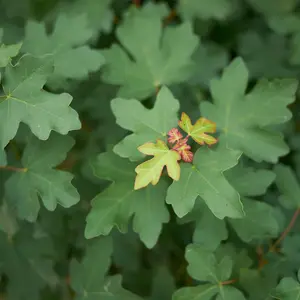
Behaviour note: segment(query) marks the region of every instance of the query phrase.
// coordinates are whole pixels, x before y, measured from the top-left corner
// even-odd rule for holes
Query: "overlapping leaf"
[[[34,237],[32,230],[23,225],[23,229],[14,236],[9,238],[2,232],[0,232],[0,249],[1,255],[0,259],[1,271],[10,278],[7,288],[8,299],[21,300],[29,299],[36,300],[40,299],[40,291],[47,286],[54,288],[58,282],[57,276],[53,269],[54,262],[51,258],[53,257],[53,246],[50,239],[46,237]]]
[[[178,6],[179,11],[183,16],[184,18],[189,19],[193,19],[197,17],[205,20],[210,19],[223,20],[230,16],[234,12],[236,8],[236,1],[228,0],[213,0],[209,2],[179,0],[179,8]]]
[[[45,24],[34,21],[28,21],[25,30],[25,37],[22,49],[23,52],[31,54],[35,56],[42,56],[49,55],[53,56],[54,64],[54,71],[53,78],[60,78],[83,79],[91,72],[97,71],[104,64],[104,59],[101,53],[97,50],[92,49],[86,44],[93,35],[93,31],[88,25],[88,20],[87,16],[81,13],[80,15],[73,15],[69,16],[64,14],[59,15],[55,23],[53,30],[50,35],[47,36]]]
[[[162,85],[168,85],[182,82],[188,78],[192,72],[192,63],[191,56],[197,47],[198,39],[194,34],[190,23],[184,23],[175,27],[162,28],[162,18],[161,14],[157,14],[153,4],[145,4],[141,10],[136,10],[127,16],[117,29],[116,33],[118,39],[133,59],[130,59],[127,53],[118,44],[113,44],[110,49],[103,51],[107,64],[103,78],[108,83],[121,86],[119,92],[119,96],[124,97],[134,97],[141,100],[149,96],[154,94],[157,88]]]
[[[113,112],[116,117],[116,122],[123,128],[133,132],[133,133],[124,138],[123,140],[114,147],[114,152],[122,157],[129,158],[132,160],[136,160],[141,159],[144,155],[136,148],[147,142],[154,142],[158,139],[166,140],[167,134],[170,129],[177,126],[178,119],[177,114],[179,107],[179,102],[174,97],[167,87],[162,87],[158,94],[154,107],[150,110],[145,108],[139,101],[123,99],[119,98],[113,99],[111,104]]]
[[[232,286],[221,285],[222,283],[230,278],[232,272],[233,262],[229,256],[224,256],[219,262],[212,252],[204,249],[196,244],[192,244],[187,247],[185,256],[188,263],[188,273],[196,280],[209,283],[204,283],[195,287],[184,287],[175,292],[172,299],[177,300],[202,299],[206,300],[215,299],[214,297],[218,295],[217,299],[232,300],[244,300],[245,298],[242,292]]]
[[[72,147],[74,143],[70,137],[64,137],[57,134],[52,134],[50,138],[44,142],[39,140],[32,136],[28,137],[28,142],[23,154],[21,162],[22,166],[19,171],[14,173],[7,181],[5,185],[5,192],[9,205],[15,209],[19,217],[32,222],[36,220],[40,207],[40,199],[48,210],[53,211],[59,203],[62,207],[69,207],[75,204],[79,201],[79,194],[71,182],[73,175],[67,172],[53,169],[63,161],[67,153]]]
[[[173,206],[175,213],[180,217],[182,217],[192,210],[197,197],[201,196],[214,215],[221,219],[227,216],[234,218],[239,218],[244,216],[242,204],[238,193],[228,182],[224,176],[223,172],[231,168],[236,165],[241,154],[239,151],[235,151],[222,147],[218,147],[213,150],[204,147],[197,150],[192,164],[181,164],[181,175],[179,181],[174,181],[169,188],[166,201]]]
[[[153,155],[153,158],[139,165],[135,169],[137,175],[134,188],[136,190],[145,187],[151,183],[156,186],[162,174],[164,167],[166,167],[169,176],[174,180],[179,180],[180,176],[180,167],[178,162],[181,158],[179,153],[174,150],[170,150],[166,144],[161,140],[157,140],[156,144],[152,143],[146,143],[139,147],[138,150],[143,153],[147,155]]]
[[[135,170],[137,164],[130,162],[126,159],[121,158],[111,152],[107,152],[99,155],[96,161],[91,166],[94,171],[95,176],[112,182],[108,188],[94,198],[92,202],[92,208],[87,217],[87,222],[85,230],[85,235],[88,239],[100,235],[108,235],[115,225],[122,232],[127,231],[129,219],[133,216],[133,230],[138,233],[141,239],[147,247],[152,248],[155,244],[158,238],[162,228],[162,224],[168,222],[169,218],[169,214],[165,205],[165,201],[167,186],[166,182],[161,179],[158,185],[154,186],[149,186],[140,190],[134,190]]]
[[[52,63],[51,59],[40,59],[29,56],[24,56],[15,67],[8,65],[5,72],[5,81],[3,84],[3,89],[5,94],[0,97],[0,148],[4,148],[12,138],[16,135],[20,122],[24,122],[29,126],[32,133],[40,139],[45,140],[49,137],[51,131],[53,130],[65,135],[71,130],[79,129],[81,126],[77,113],[69,106],[72,100],[71,96],[65,93],[59,94],[53,94],[42,89],[47,79],[52,73]]]
[[[85,300],[102,299],[112,299],[137,300],[141,298],[122,288],[121,282],[122,278],[118,275],[110,277],[105,277],[111,263],[112,245],[112,240],[108,237],[102,238],[93,241],[87,246],[84,258],[81,263],[75,260],[72,261],[71,266],[71,286],[76,292],[75,300],[87,299]]]
[[[10,62],[11,58],[15,57],[19,52],[20,49],[22,45],[22,43],[14,44],[10,45],[6,45],[2,43],[3,30],[0,27],[0,68],[6,67],[6,65]]]
[[[279,157],[287,154],[289,150],[280,132],[270,129],[271,126],[281,124],[287,121],[293,116],[287,107],[287,105],[293,102],[297,86],[297,81],[293,79],[285,79],[270,81],[264,79],[259,81],[249,94],[244,95],[248,84],[248,71],[241,58],[236,58],[224,71],[221,78],[212,80],[211,85],[211,91],[214,103],[204,102],[201,105],[201,112],[203,116],[215,122],[221,133],[220,137],[220,141],[226,143],[229,148],[242,150],[249,157],[259,162],[264,161],[275,163]]]

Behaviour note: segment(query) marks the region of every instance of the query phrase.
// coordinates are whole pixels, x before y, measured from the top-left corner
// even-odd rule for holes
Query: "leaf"
[[[51,211],[55,210],[58,204],[66,208],[70,207],[78,202],[80,198],[78,192],[71,183],[73,175],[67,172],[53,169],[65,159],[67,152],[71,149],[74,144],[73,140],[69,137],[64,137],[57,134],[52,134],[48,140],[44,142],[39,140],[32,136],[28,137],[28,141],[21,160],[22,168],[19,172],[15,172],[7,181],[5,185],[5,192],[9,205],[17,211],[19,218],[34,222],[37,218],[40,207],[40,203],[39,199],[41,199],[45,207]]]
[[[18,300],[25,299],[40,300],[40,291],[48,285],[53,288],[58,282],[57,276],[53,269],[54,262],[51,258],[53,255],[53,247],[50,239],[46,237],[38,238],[34,237],[32,231],[27,227],[23,225],[23,227],[11,240],[4,233],[0,232],[0,249],[1,255],[0,262],[2,271],[10,278],[7,289],[8,298]]]
[[[205,20],[210,19],[222,20],[226,19],[234,12],[236,8],[235,6],[235,2],[231,0],[213,0],[208,3],[197,1],[191,1],[179,0],[179,11],[185,19],[193,19],[197,17]]]
[[[91,300],[99,298],[104,299],[111,299],[138,300],[140,298],[121,287],[121,277],[119,276],[105,278],[111,263],[112,243],[110,237],[105,238],[97,239],[95,240],[87,246],[85,255],[81,263],[74,260],[71,263],[71,286],[76,291],[76,295],[75,299],[78,300],[84,299]]]
[[[151,183],[156,186],[162,174],[163,169],[166,165],[166,167],[168,174],[173,180],[178,181],[180,177],[180,167],[178,162],[181,158],[179,153],[173,150],[170,150],[166,144],[161,140],[157,140],[156,144],[152,143],[146,143],[139,147],[138,150],[143,153],[147,155],[153,155],[153,158],[139,165],[135,169],[137,175],[135,180],[134,189],[137,190],[145,187]]]
[[[22,45],[22,43],[20,43],[8,45],[3,44],[2,41],[3,30],[0,27],[0,68],[6,67],[9,63],[13,57],[17,56]]]
[[[134,187],[135,172],[136,164],[130,162],[126,159],[121,158],[110,152],[99,154],[96,161],[91,166],[93,169],[95,176],[112,182],[108,188],[94,198],[92,202],[92,208],[87,217],[87,222],[85,230],[85,238],[92,238],[99,235],[108,235],[115,225],[121,232],[126,232],[129,220],[133,215],[133,230],[139,234],[140,238],[148,248],[152,248],[156,243],[162,229],[162,224],[169,221],[169,214],[165,204],[167,185],[165,181],[161,180],[159,184],[154,187],[150,186],[144,189],[136,191]]]
[[[180,154],[181,157],[184,162],[189,162],[189,163],[193,161],[193,152],[190,151],[191,147],[191,146],[187,144],[188,137],[186,137],[186,138],[179,141],[174,145],[172,149],[176,151]]]
[[[184,287],[175,292],[172,299],[175,300],[185,300],[192,299],[207,300],[214,299],[214,295],[218,295],[216,299],[233,300],[244,300],[245,298],[242,293],[233,287],[226,286],[222,285],[222,282],[228,279],[231,275],[233,263],[229,256],[224,256],[221,261],[217,261],[217,260],[213,253],[195,244],[187,245],[185,257],[188,262],[188,272],[194,279],[211,283],[212,284],[202,284],[195,287]]]
[[[276,174],[276,184],[281,194],[280,198],[280,202],[286,207],[292,209],[300,208],[300,188],[297,177],[289,166],[286,166],[282,164],[279,164],[275,166],[274,170]]]
[[[127,100],[119,98],[113,99],[111,103],[112,110],[116,118],[116,123],[123,128],[133,132],[133,133],[126,137],[114,147],[114,152],[120,156],[132,160],[140,160],[144,155],[137,150],[139,146],[147,142],[153,142],[159,139],[166,140],[166,136],[171,128],[176,127],[178,120],[177,113],[179,109],[179,102],[174,97],[167,87],[162,87],[159,92],[153,109],[150,110],[145,108],[141,103],[136,100]]]
[[[0,117],[1,121],[0,128],[0,147],[4,148],[12,138],[16,135],[20,122],[24,122],[29,126],[33,134],[40,139],[44,140],[48,139],[51,131],[53,130],[65,135],[72,130],[80,129],[81,125],[77,113],[69,106],[72,100],[71,96],[65,93],[59,94],[52,94],[42,89],[52,71],[51,60],[34,58],[30,56],[24,56],[15,67],[8,65],[5,72],[5,80],[3,87],[5,95],[0,98]]]
[[[260,80],[251,91],[251,92],[245,95],[245,91],[248,83],[248,71],[244,63],[241,58],[236,58],[229,66],[224,69],[223,74],[221,78],[212,80],[210,87],[214,103],[202,102],[200,106],[202,114],[210,120],[216,122],[217,128],[221,132],[219,140],[226,143],[229,148],[241,150],[250,158],[258,162],[264,161],[276,163],[279,157],[288,153],[288,147],[284,141],[281,133],[269,128],[273,125],[278,125],[288,121],[293,116],[286,106],[294,101],[294,98],[297,87],[297,81],[293,79],[285,79],[269,81],[265,79]]]
[[[5,150],[0,148],[0,166],[6,166],[7,163],[6,154]]]
[[[192,25],[187,22],[175,27],[167,27],[163,30],[161,24],[162,20],[161,15],[156,13],[155,5],[150,3],[126,16],[121,25],[117,28],[116,33],[118,39],[123,47],[114,44],[108,49],[102,52],[107,62],[107,66],[104,71],[103,80],[108,83],[121,86],[118,95],[121,97],[134,97],[137,99],[142,100],[154,94],[157,88],[163,85],[169,85],[179,83],[185,81],[192,74],[193,66],[191,57],[198,44],[198,38],[193,32]],[[142,45],[140,42],[141,38],[143,41]],[[126,52],[122,49],[126,48]]]
[[[93,30],[89,28],[87,16],[81,13],[82,14],[69,16],[61,13],[56,20],[54,27],[50,35],[47,36],[45,24],[30,20],[25,27],[25,37],[22,49],[22,52],[29,53],[35,56],[42,57],[49,54],[53,57],[54,63],[54,73],[52,77],[78,79],[83,79],[87,77],[89,73],[97,71],[104,64],[104,59],[101,53],[97,50],[91,49],[91,47],[85,44],[89,41],[93,34]]]
[[[277,216],[275,213],[275,209],[270,205],[266,203],[247,198],[243,198],[243,202],[245,214],[245,217],[242,219],[228,219],[228,221],[233,227],[237,234],[244,242],[248,243],[254,240],[255,241],[266,240],[271,238],[275,238],[280,232],[280,228],[277,220]]]
[[[214,150],[204,147],[197,150],[192,164],[182,164],[181,169],[181,173],[179,181],[174,181],[168,190],[166,202],[172,205],[177,216],[182,217],[192,210],[197,197],[201,196],[209,208],[217,218],[223,219],[226,216],[234,218],[240,218],[244,216],[243,207],[239,195],[224,177],[223,172],[231,168],[236,165],[241,154],[240,152],[218,147]]]
[[[179,124],[180,128],[186,132],[189,136],[191,136],[194,141],[201,145],[204,145],[205,143],[209,145],[215,144],[218,141],[213,137],[206,134],[207,133],[215,133],[216,131],[216,124],[204,118],[199,118],[193,126],[188,115],[183,112],[181,116],[181,119],[178,124]]]
[[[176,128],[172,128],[168,133],[168,142],[172,144],[179,142],[183,137],[179,130]]]
[[[292,300],[296,299],[300,297],[300,283],[299,285],[300,277],[300,272],[299,270],[297,277],[298,281],[293,278],[290,277],[281,279],[281,280],[276,288],[275,293],[272,293],[271,296],[277,299],[286,300]]]
[[[74,17],[84,13],[86,14],[89,27],[95,32],[95,36],[99,30],[107,32],[110,32],[111,28],[113,24],[113,13],[110,8],[112,0],[100,0],[102,1],[94,0],[78,0],[71,3],[61,3],[61,7],[59,7],[58,11],[61,12],[63,11],[66,15]]]

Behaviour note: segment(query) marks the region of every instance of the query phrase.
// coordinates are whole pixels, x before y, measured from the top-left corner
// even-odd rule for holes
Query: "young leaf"
[[[209,145],[215,144],[217,142],[216,138],[213,137],[206,134],[207,133],[215,133],[216,131],[216,124],[204,118],[199,118],[193,126],[188,115],[183,112],[181,116],[181,119],[178,124],[179,124],[180,128],[185,131],[188,135],[192,137],[194,141],[201,145],[204,145],[205,143]]]
[[[212,80],[211,85],[211,92],[214,100],[214,104],[207,102],[202,102],[200,106],[202,114],[206,116],[209,120],[213,120],[221,131],[220,140],[226,142],[229,148],[242,150],[249,157],[259,162],[266,161],[276,163],[279,157],[288,153],[289,149],[284,141],[281,133],[270,129],[270,126],[285,123],[293,116],[286,106],[294,101],[298,82],[294,79],[283,79],[271,81],[264,79],[259,81],[250,93],[245,96],[245,92],[248,82],[248,71],[244,63],[241,58],[236,58],[224,71],[221,78]]]
[[[153,158],[139,165],[135,169],[137,175],[135,180],[134,189],[137,190],[145,187],[151,183],[156,186],[161,176],[164,167],[166,166],[168,174],[173,180],[179,180],[180,176],[180,167],[178,162],[181,158],[180,154],[174,150],[170,150],[166,144],[161,140],[157,140],[156,144],[152,143],[146,143],[139,147],[138,150],[143,153],[147,155],[153,155]]]
[[[176,128],[172,128],[168,133],[168,141],[171,145],[172,144],[179,142],[183,137],[179,130]]]
[[[136,149],[145,142],[154,142],[158,139],[166,140],[166,136],[170,129],[177,126],[178,119],[177,114],[179,107],[179,103],[177,99],[175,99],[170,91],[167,87],[162,87],[159,92],[153,109],[150,110],[145,108],[138,100],[127,100],[118,98],[112,100],[111,104],[114,115],[115,114],[117,123],[122,127],[133,132],[132,134],[126,137],[114,147],[114,152],[122,157],[130,158],[132,160],[140,160],[144,155]]]
[[[192,210],[197,197],[201,196],[207,205],[217,218],[223,219],[226,216],[234,218],[240,218],[244,216],[243,207],[238,193],[228,182],[224,176],[223,172],[231,168],[237,164],[241,154],[240,152],[227,149],[223,147],[218,147],[214,150],[204,147],[197,150],[192,164],[183,164],[181,167],[181,173],[179,181],[174,181],[169,188],[168,191],[166,202],[172,205],[175,212],[179,217],[182,217]]]
[[[178,152],[180,155],[183,161],[188,162],[192,162],[193,160],[193,156],[194,156],[192,152],[190,151],[191,147],[191,146],[187,144],[188,137],[186,137],[186,138],[179,141],[175,144],[172,149]]]
[[[88,20],[86,16],[82,14],[74,16],[68,16],[63,14],[59,15],[55,23],[54,28],[50,35],[47,36],[45,24],[30,20],[25,27],[25,37],[22,49],[22,51],[40,57],[51,54],[53,56],[54,64],[54,72],[53,76],[60,78],[82,79],[88,76],[89,73],[97,71],[104,63],[104,58],[101,53],[97,50],[92,49],[86,44],[93,35],[93,31],[88,25]]]
[[[169,221],[169,214],[165,204],[165,200],[167,188],[167,184],[162,179],[156,187],[148,186],[147,188],[136,191],[134,188],[135,172],[136,164],[130,162],[126,159],[121,158],[110,152],[99,154],[96,161],[90,166],[93,168],[95,176],[112,182],[110,186],[92,200],[92,208],[87,217],[87,222],[85,230],[85,238],[92,238],[99,235],[108,235],[115,225],[121,232],[127,232],[128,222],[133,215],[133,230],[139,234],[140,238],[148,248],[152,248],[156,243],[162,228],[162,224]]]
[[[17,210],[19,218],[28,220],[32,222],[36,220],[40,207],[40,198],[47,209],[51,211],[55,210],[57,204],[67,208],[77,203],[80,199],[78,192],[71,183],[73,175],[65,171],[54,170],[54,167],[64,160],[68,151],[73,147],[74,141],[69,137],[64,137],[57,134],[52,134],[48,140],[44,142],[37,139],[32,135],[28,138],[28,142],[23,154],[21,162],[24,171],[15,172],[7,181],[5,185],[5,192],[9,205]]]
[[[191,56],[195,50],[198,44],[198,38],[193,32],[191,23],[184,23],[177,26],[167,27],[163,31],[161,15],[156,13],[153,8],[154,4],[150,3],[126,16],[123,22],[116,30],[117,37],[120,42],[133,58],[132,61],[120,45],[113,44],[111,48],[103,52],[107,62],[107,66],[103,78],[105,82],[116,85],[120,85],[119,97],[134,97],[138,99],[143,99],[155,93],[156,89],[162,85],[169,85],[182,82],[190,76],[193,70]],[[143,44],[139,44],[142,38]]]
[[[30,128],[33,134],[40,139],[47,140],[52,130],[65,134],[72,130],[80,129],[81,125],[77,113],[69,106],[72,100],[71,96],[65,93],[59,94],[52,94],[42,89],[45,84],[47,79],[52,73],[52,64],[51,59],[40,59],[29,56],[24,56],[15,67],[8,65],[5,72],[5,80],[3,87],[5,95],[0,97],[0,148],[4,148],[12,138],[16,135],[20,122],[26,123]]]

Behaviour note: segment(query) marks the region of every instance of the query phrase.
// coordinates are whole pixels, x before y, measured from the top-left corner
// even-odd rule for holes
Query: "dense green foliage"
[[[0,0],[0,299],[11,300],[223,300],[300,300],[300,125],[298,81],[300,77],[300,0],[291,0]]]

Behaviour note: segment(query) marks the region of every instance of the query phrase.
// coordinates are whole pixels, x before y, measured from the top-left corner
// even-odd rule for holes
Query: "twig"
[[[220,281],[220,285],[229,285],[237,282],[237,279],[231,279],[233,280],[229,280],[221,282]]]
[[[282,233],[279,238],[275,241],[273,245],[270,247],[269,252],[273,252],[276,251],[276,248],[284,239],[293,227],[297,219],[299,214],[300,214],[300,208],[298,208],[295,212],[290,222],[286,228]]]
[[[26,172],[29,170],[26,168],[21,168],[10,166],[0,166],[0,169],[11,171],[22,172]]]

